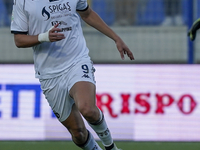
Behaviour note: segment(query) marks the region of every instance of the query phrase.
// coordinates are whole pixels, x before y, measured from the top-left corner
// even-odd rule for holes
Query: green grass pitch
[[[80,148],[76,147],[74,143],[70,141],[0,141],[0,150],[81,150]],[[123,149],[124,150],[200,150],[200,142],[132,142],[122,141],[118,141],[115,143],[119,146],[118,147]],[[100,146],[102,146],[102,145],[99,141]]]

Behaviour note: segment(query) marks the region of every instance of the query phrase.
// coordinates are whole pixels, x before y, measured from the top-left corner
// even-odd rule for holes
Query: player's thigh
[[[96,105],[96,101],[95,86],[93,83],[89,82],[82,81],[74,84],[70,91],[70,94],[73,98],[78,109],[83,116],[87,121],[91,123],[96,122],[99,118],[99,110]]]
[[[77,107],[79,108],[82,106],[87,106],[86,108],[95,106],[96,102],[96,90],[94,74],[95,70],[93,66],[93,63],[89,60],[83,60],[81,61],[75,65],[71,72],[70,78],[69,91],[70,96],[74,99],[75,102]]]
[[[72,87],[70,91],[70,97],[71,95],[75,102],[75,103],[78,108],[83,107],[85,108],[92,107],[96,106],[96,87],[93,83],[85,81],[80,81],[76,83],[72,86]]]

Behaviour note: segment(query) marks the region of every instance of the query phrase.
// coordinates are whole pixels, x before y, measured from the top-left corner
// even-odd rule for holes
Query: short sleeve
[[[25,2],[26,1],[20,0],[14,0],[13,7],[12,15],[11,26],[11,33],[19,32],[26,33],[28,32],[28,19],[24,9],[25,5],[24,1]]]
[[[87,0],[78,0],[78,1],[76,9],[78,11],[83,11],[87,9],[88,7]]]

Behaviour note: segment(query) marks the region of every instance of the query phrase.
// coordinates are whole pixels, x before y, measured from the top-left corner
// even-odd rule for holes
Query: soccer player
[[[44,94],[50,106],[60,122],[67,128],[70,133],[75,144],[84,150],[102,150],[95,140],[90,132],[86,128],[82,118],[82,115],[97,134],[102,142],[106,150],[119,150],[114,143],[102,112],[98,108],[96,105],[94,70],[92,62],[88,54],[89,51],[86,44],[82,31],[79,15],[86,23],[95,28],[110,38],[114,40],[122,59],[124,59],[125,53],[132,61],[134,58],[132,53],[120,37],[110,28],[103,21],[88,5],[86,0],[14,0],[12,21],[11,22],[11,32],[13,33],[16,46],[22,48],[33,47],[34,53],[34,59],[35,75],[39,80]]]
[[[196,19],[198,20],[195,20],[193,24],[188,33],[188,35],[191,41],[194,41],[196,38],[196,34],[197,32],[200,28],[200,18]]]

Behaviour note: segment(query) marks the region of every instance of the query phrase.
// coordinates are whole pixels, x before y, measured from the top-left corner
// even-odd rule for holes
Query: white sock
[[[76,145],[78,146],[84,150],[102,150],[98,144],[95,140],[91,133],[88,131],[88,137],[86,142],[82,145]]]
[[[99,121],[95,122],[97,123],[91,123],[93,124],[89,123],[89,124],[94,131],[95,131],[102,142],[102,144],[106,147],[108,147],[112,145],[113,144],[113,140],[111,136],[111,134],[109,130],[105,120],[102,112],[101,111],[102,110],[98,110],[100,111],[100,115]]]

